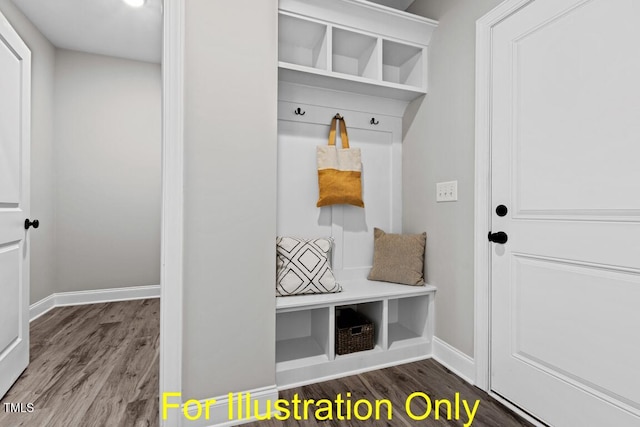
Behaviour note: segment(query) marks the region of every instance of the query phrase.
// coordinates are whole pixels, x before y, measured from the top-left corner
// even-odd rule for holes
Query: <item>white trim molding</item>
[[[192,421],[187,420],[184,415],[184,405],[180,409],[180,416],[184,419],[183,424],[189,427],[230,427],[257,421],[255,416],[246,417],[243,413],[241,419],[236,418],[238,414],[239,399],[243,412],[249,406],[253,412],[256,401],[261,415],[266,415],[267,404],[271,409],[271,416],[275,415],[278,412],[273,410],[274,404],[279,397],[277,386],[273,385],[272,386],[255,389],[238,393],[233,393],[231,402],[228,395],[226,395],[197,401],[201,411],[199,419]],[[197,418],[198,405],[192,403],[187,409],[187,414],[192,418]],[[209,419],[206,419],[206,407],[209,406]],[[230,420],[229,412],[231,406],[233,416]],[[249,397],[249,405],[247,403],[247,397]],[[209,403],[215,400],[214,405]]]
[[[415,357],[403,359],[401,362],[396,361],[379,364],[332,374],[328,374],[323,376],[291,383],[287,383],[278,387],[278,390],[282,391],[305,386],[334,380],[351,376],[359,375],[368,372],[375,371],[392,367],[402,364],[413,363],[426,360],[433,358],[433,352],[429,351],[423,355]],[[448,369],[453,370],[446,366]]]
[[[470,384],[475,385],[476,368],[474,359],[457,349],[437,337],[433,337],[433,359],[437,361],[458,376]]]
[[[35,303],[30,305],[29,310],[29,321],[31,322],[45,314],[56,306],[55,302],[56,294],[52,294],[47,297]]]
[[[56,293],[55,293],[31,305],[29,309],[30,321],[34,320],[56,307],[123,301],[153,298],[160,298],[160,285],[128,287],[108,289]]]
[[[184,127],[184,54],[185,0],[164,0],[162,75],[163,105],[162,146],[163,159],[162,178],[161,294],[160,347],[160,399],[163,392],[182,392],[183,310],[183,239]],[[175,414],[164,420],[160,416],[160,424],[164,427],[177,427],[181,425],[181,419]]]
[[[491,99],[492,87],[492,33],[495,26],[534,0],[506,0],[476,22],[476,124],[475,133],[476,137],[475,160],[475,257],[474,262],[475,292],[475,319],[474,352],[476,373],[475,378],[475,385],[486,391],[490,391],[490,270],[490,248],[487,237],[491,224],[491,135],[492,103]]]

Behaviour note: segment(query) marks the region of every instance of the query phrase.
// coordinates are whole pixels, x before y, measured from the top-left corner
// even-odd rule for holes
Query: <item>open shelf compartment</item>
[[[332,71],[340,73],[373,79],[379,79],[379,56],[377,47],[378,38],[334,27],[332,39]]]
[[[279,61],[313,68],[323,70],[327,70],[328,63],[327,42],[327,26],[313,21],[308,21],[284,14],[279,13],[279,42],[278,49]]]
[[[384,323],[383,318],[383,301],[374,301],[372,302],[339,306],[335,307],[336,313],[335,312],[336,318],[338,318],[340,310],[350,308],[361,314],[373,323],[374,329],[374,345],[373,349],[364,351],[380,351],[384,346],[383,342],[384,336],[384,332],[383,327]],[[340,355],[337,354],[337,347],[336,350],[336,359],[353,356],[364,352],[357,352],[348,354]]]
[[[331,338],[330,333],[329,307],[280,313],[276,314],[276,362],[280,364],[294,361],[297,363],[308,364],[324,362],[329,360]]]
[[[383,61],[383,81],[416,87],[424,87],[423,59],[423,48],[403,44],[387,40],[383,40],[383,47],[382,51]]]
[[[429,301],[429,296],[424,295],[405,298],[393,299],[388,300],[388,340],[389,348],[422,340],[428,340],[427,334]]]

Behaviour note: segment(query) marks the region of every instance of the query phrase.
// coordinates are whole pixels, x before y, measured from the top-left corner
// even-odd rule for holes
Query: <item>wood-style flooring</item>
[[[0,427],[124,427],[159,426],[158,385],[159,299],[143,300],[56,308],[31,323],[31,361],[28,368],[0,403]],[[481,400],[471,427],[506,427],[530,425],[480,390],[470,385],[433,360],[427,360],[283,391],[280,398],[292,401],[296,393],[300,399],[335,399],[338,394],[351,393],[351,400],[365,399],[371,401],[387,399],[392,403],[392,419],[388,421],[386,410],[381,411],[381,420],[357,421],[339,421],[334,411],[334,421],[316,421],[311,410],[311,420],[298,421],[292,418],[283,422],[275,420],[246,424],[253,427],[326,426],[463,426],[469,420],[462,405],[457,421],[455,411],[456,393],[472,407],[475,400]],[[406,414],[405,401],[412,392],[422,392],[433,400],[434,407],[426,420],[414,421]],[[5,413],[4,403],[34,403],[33,413]],[[445,408],[441,406],[440,419],[435,419],[435,399],[452,401],[451,420],[447,420]],[[417,397],[410,405],[414,414],[425,414],[427,407],[426,400]]]
[[[286,421],[270,420],[246,424],[247,427],[335,426],[415,426],[438,427],[456,426],[483,427],[511,427],[532,425],[500,404],[481,390],[469,384],[435,361],[430,359],[422,361],[369,372],[358,375],[286,390],[280,392],[280,398],[291,402],[297,393],[299,400],[310,399],[316,400],[323,399],[335,400],[339,393],[344,400],[346,392],[350,392],[352,405],[359,399],[365,399],[372,403],[378,400],[388,399],[392,404],[390,421],[385,405],[381,405],[380,420],[374,420],[375,416],[366,421],[359,421],[352,415],[351,420],[337,421],[337,407],[333,405],[333,421],[317,421],[313,415],[313,410],[309,411],[311,418],[306,421],[296,421],[292,416]],[[419,421],[410,419],[405,406],[408,396],[415,392],[425,393],[431,400],[432,407],[427,418]],[[410,401],[412,414],[418,418],[429,411],[427,400],[421,397],[416,397]],[[471,425],[467,424],[469,419],[462,404],[463,399],[467,401],[470,408],[479,400],[478,408]],[[439,404],[439,419],[435,418],[436,407],[435,400],[447,400],[451,403],[450,420],[447,419],[446,403]],[[460,410],[458,420],[455,411],[456,393],[459,393]],[[342,416],[346,417],[346,405],[342,403]],[[366,414],[366,405],[360,409],[362,417]]]
[[[55,308],[30,324],[30,365],[0,403],[0,427],[47,427],[158,426],[158,389],[159,299],[130,301]],[[33,403],[34,411],[30,413],[6,413],[4,403]]]

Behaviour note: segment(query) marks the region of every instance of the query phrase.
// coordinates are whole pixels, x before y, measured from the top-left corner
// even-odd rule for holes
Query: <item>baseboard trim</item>
[[[232,402],[229,401],[229,396],[225,395],[213,398],[198,401],[202,408],[206,407],[208,401],[215,400],[215,404],[209,405],[210,411],[210,419],[205,419],[205,410],[202,409],[200,419],[194,420],[187,419],[184,415],[184,405],[180,409],[181,413],[182,425],[186,427],[230,427],[257,421],[256,417],[243,417],[237,420],[237,415],[238,397],[241,393],[233,393]],[[252,411],[256,401],[258,402],[259,414],[266,414],[267,402],[272,402],[268,405],[272,408],[272,416],[278,412],[273,410],[273,404],[279,397],[278,390],[275,384],[271,386],[264,387],[242,392],[243,403],[246,403],[246,396],[250,394],[250,407]],[[197,414],[198,408],[193,402],[187,409],[190,418],[195,418]],[[233,418],[229,419],[229,405],[231,404],[233,408]]]
[[[476,370],[474,358],[472,358],[438,338],[434,336],[433,343],[433,358],[444,366],[469,383],[473,385],[475,384],[475,376]]]
[[[160,298],[160,285],[150,285],[148,286],[140,286],[97,290],[70,292],[55,293],[31,305],[29,311],[30,321],[34,320],[56,307],[123,301],[152,298]]]
[[[434,356],[430,353],[422,356],[403,359],[400,362],[396,361],[378,364],[359,369],[350,370],[315,378],[287,384],[278,387],[278,390],[282,391],[314,384],[338,379],[350,376],[359,375],[364,373],[401,365],[430,359]]]
[[[52,294],[41,300],[33,304],[29,308],[29,314],[30,322],[34,320],[43,315],[55,307],[55,300],[56,294]]]

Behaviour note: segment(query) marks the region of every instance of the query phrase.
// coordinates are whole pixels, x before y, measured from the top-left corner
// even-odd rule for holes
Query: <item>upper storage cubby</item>
[[[412,86],[421,87],[423,83],[424,74],[423,69],[423,48],[394,42],[387,40],[383,40],[383,81]]]
[[[378,44],[378,38],[337,28],[333,28],[332,55],[332,68],[334,72],[375,79],[378,77],[379,64],[377,44]]]
[[[365,1],[345,0],[280,0],[279,31],[279,77],[281,81],[334,90],[409,101],[427,93],[427,48],[433,31],[438,22],[404,12],[398,11]]]
[[[279,61],[285,63],[296,64],[302,66],[325,70],[327,69],[327,25],[299,18],[282,13],[279,13]]]

